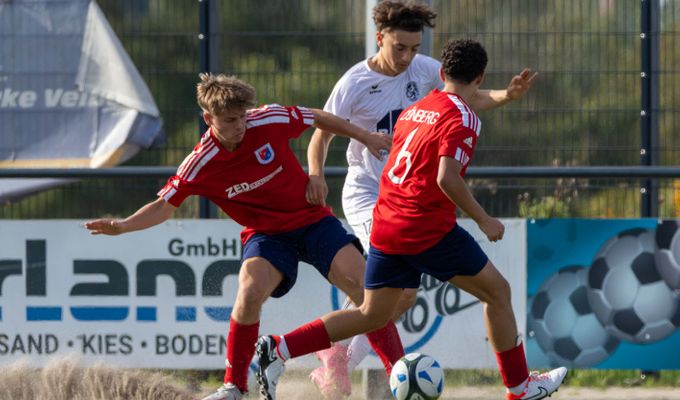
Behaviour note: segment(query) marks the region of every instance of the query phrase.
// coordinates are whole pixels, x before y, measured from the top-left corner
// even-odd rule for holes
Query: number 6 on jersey
[[[394,166],[388,171],[388,175],[391,181],[397,185],[401,184],[405,180],[406,176],[410,170],[412,165],[412,161],[411,159],[412,153],[407,150],[407,149],[416,133],[418,129],[417,127],[408,134],[404,144],[397,155],[397,157]],[[397,176],[394,172],[399,165],[402,158],[404,158],[406,163],[403,175],[401,177]]]

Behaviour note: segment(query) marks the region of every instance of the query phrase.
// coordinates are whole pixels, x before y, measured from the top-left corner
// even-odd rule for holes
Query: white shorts
[[[370,243],[370,235],[372,224],[372,210],[368,211],[366,210],[359,213],[354,213],[351,215],[346,215],[347,221],[352,229],[354,234],[360,241],[364,250],[365,254],[368,254]]]

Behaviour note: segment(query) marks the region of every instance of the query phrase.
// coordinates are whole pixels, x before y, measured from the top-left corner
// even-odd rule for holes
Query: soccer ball
[[[650,343],[658,341],[672,334],[680,323],[680,302],[677,296],[660,276],[655,261],[655,232],[643,229],[632,229],[621,233],[607,241],[599,250],[589,270],[588,277],[588,300],[598,318],[615,337],[633,343]]]
[[[658,248],[655,257],[657,268],[660,274],[671,288],[676,290],[680,289],[680,220],[665,220],[657,227],[656,236],[656,243]]]
[[[606,359],[615,351],[619,344],[619,340],[608,333],[607,329],[601,324],[588,303],[587,292],[587,270],[579,265],[563,268],[542,283],[531,303],[529,318],[530,333],[548,357],[552,366],[564,365],[570,367],[587,367],[594,366]]]
[[[429,400],[438,399],[442,393],[444,382],[444,377],[442,369],[437,361],[429,356],[417,353],[411,353],[406,355],[396,362],[393,366],[390,378],[390,388],[393,395],[397,400]]]

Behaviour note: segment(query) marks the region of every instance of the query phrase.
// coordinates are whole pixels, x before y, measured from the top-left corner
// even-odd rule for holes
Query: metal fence
[[[439,15],[433,35],[433,56],[452,37],[470,36],[485,43],[490,59],[485,87],[501,88],[526,65],[540,71],[540,78],[525,99],[496,110],[481,113],[485,128],[473,162],[475,166],[638,166],[642,164],[676,165],[680,159],[680,136],[676,127],[680,114],[680,81],[678,77],[680,0],[431,0]],[[364,55],[365,0],[209,0],[197,1],[163,0],[101,0],[97,1],[148,84],[160,108],[169,141],[161,147],[141,152],[126,165],[177,166],[199,138],[198,115],[194,92],[200,68],[235,74],[256,86],[259,101],[322,107],[336,80]],[[670,177],[651,182],[637,178],[470,178],[475,193],[491,213],[499,216],[638,217],[645,198],[640,192],[658,190],[660,217],[678,216],[678,182]],[[125,215],[153,197],[165,180],[157,178],[85,179],[0,207],[0,218],[87,218],[104,214]],[[330,165],[343,166],[346,140],[334,139],[328,158]],[[342,177],[330,178],[330,203],[341,216],[339,196]],[[190,199],[177,216],[198,217],[198,202]],[[311,131],[293,144],[301,161],[306,164],[305,150]],[[654,23],[642,26],[648,15]]]

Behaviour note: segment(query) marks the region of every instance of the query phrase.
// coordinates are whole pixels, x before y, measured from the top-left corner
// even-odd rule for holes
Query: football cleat
[[[316,353],[317,358],[321,361],[322,366],[316,369],[310,374],[310,378],[324,396],[325,399],[331,400],[340,399],[351,395],[351,382],[349,376],[347,364],[348,360],[347,350],[348,346],[340,344],[335,344],[334,346]]]
[[[532,372],[529,376],[525,385],[524,391],[520,395],[515,395],[508,391],[506,394],[506,400],[538,400],[548,397],[558,390],[566,375],[567,371],[566,367],[560,367],[544,373]]]
[[[280,377],[285,370],[284,362],[279,356],[276,348],[278,344],[276,340],[273,336],[261,336],[256,343],[256,351],[259,361],[259,370],[256,374],[256,376],[262,398],[268,400],[276,400],[276,386]]]
[[[202,400],[241,400],[243,397],[243,393],[234,384],[230,383],[226,383],[218,388],[214,393],[203,398]]]

